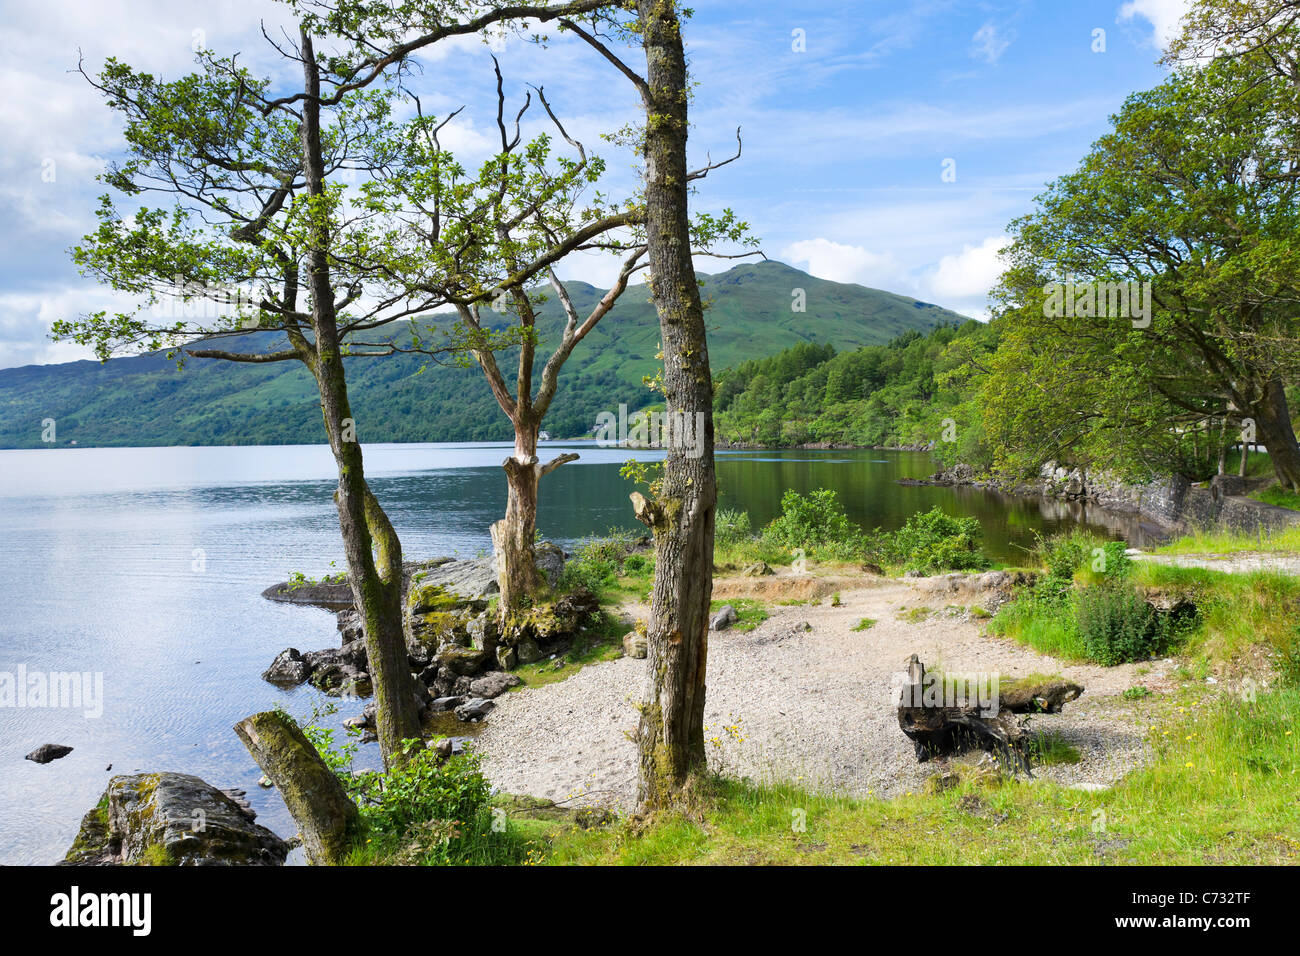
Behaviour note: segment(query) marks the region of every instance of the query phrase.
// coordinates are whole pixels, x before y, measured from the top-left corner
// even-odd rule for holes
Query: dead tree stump
[[[929,681],[923,664],[914,653],[909,660],[907,681],[902,687],[897,712],[900,729],[913,742],[918,762],[926,762],[933,757],[954,755],[977,749],[993,753],[1002,764],[1031,776],[1029,760],[1033,737],[1028,728],[1028,713],[1058,713],[1066,703],[1077,698],[1084,690],[1081,686],[1059,679],[1034,682],[1012,682],[999,690],[996,705],[992,707],[966,701],[946,703],[942,688],[935,694],[935,674]]]

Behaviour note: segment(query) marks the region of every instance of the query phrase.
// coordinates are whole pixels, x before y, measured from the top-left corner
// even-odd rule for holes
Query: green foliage
[[[639,537],[634,531],[612,528],[605,537],[584,539],[576,548],[566,564],[558,585],[560,592],[584,588],[600,597],[617,584],[619,576],[626,571],[637,576],[642,576],[653,571],[653,558],[630,552]]]
[[[850,352],[838,352],[828,345],[804,342],[768,358],[750,360],[720,373],[715,383],[716,431],[727,442],[781,447],[813,442],[839,444],[897,446],[933,443],[937,457],[980,464],[986,461],[976,407],[965,393],[971,359],[993,349],[997,336],[987,325],[966,320],[964,324],[948,322],[923,335],[913,328],[889,343],[865,346]]]
[[[861,557],[868,547],[868,540],[860,528],[849,519],[835,492],[829,489],[818,489],[805,496],[789,489],[783,494],[781,503],[782,513],[764,529],[761,539],[763,545],[786,553],[786,559],[801,552],[806,557],[836,560],[854,560]]]
[[[1163,632],[1157,612],[1132,589],[1123,587],[1094,587],[1081,589],[1077,596],[1076,611],[1077,628],[1088,658],[1106,666],[1147,659],[1159,650]]]
[[[929,574],[952,570],[977,570],[989,567],[988,558],[980,551],[981,526],[977,517],[953,518],[937,507],[928,512],[914,515],[892,537],[892,549],[907,570],[914,570]]]
[[[752,533],[750,516],[748,512],[725,509],[718,511],[715,520],[715,547],[725,549],[730,548],[749,538]]]

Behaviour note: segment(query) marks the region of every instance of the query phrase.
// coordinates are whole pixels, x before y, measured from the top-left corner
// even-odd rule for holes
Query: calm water
[[[324,611],[273,604],[260,598],[260,590],[296,571],[319,577],[340,559],[332,461],[325,446],[0,451],[0,576],[6,599],[0,619],[0,672],[88,671],[103,674],[103,716],[68,709],[0,707],[0,864],[49,863],[60,858],[112,774],[164,770],[191,772],[218,786],[245,788],[261,822],[284,835],[294,832],[279,797],[256,786],[260,773],[230,729],[240,718],[278,703],[302,718],[327,699],[310,688],[282,692],[258,677],[280,649],[332,647],[337,639],[332,615]],[[866,527],[897,528],[910,514],[937,505],[982,519],[993,556],[1014,560],[1038,533],[1094,518],[1057,503],[1003,497],[973,490],[899,486],[894,478],[926,476],[934,467],[921,452],[720,452],[719,467],[721,506],[748,510],[758,528],[777,513],[784,489],[836,488],[852,516]],[[367,446],[367,471],[411,558],[453,553],[471,557],[489,548],[488,525],[503,512],[505,444]],[[539,523],[545,536],[564,543],[617,526],[635,527],[619,467],[632,453],[580,443],[552,443],[553,449],[578,449],[583,457],[544,480]],[[73,746],[73,754],[43,767],[23,755],[47,742]],[[336,722],[360,710],[356,702],[340,702]]]

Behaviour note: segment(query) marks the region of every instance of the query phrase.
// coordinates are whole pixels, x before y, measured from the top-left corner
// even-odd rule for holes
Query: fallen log
[[[303,845],[310,863],[314,865],[338,865],[352,847],[360,826],[359,812],[338,778],[329,768],[295,722],[283,712],[268,711],[252,715],[236,725],[234,729],[259,766],[280,792],[301,833]]]
[[[934,673],[928,676],[923,664],[914,653],[908,661],[907,682],[902,686],[897,711],[900,729],[913,743],[918,762],[926,762],[933,757],[955,755],[977,749],[992,753],[1004,765],[1031,776],[1029,759],[1033,736],[1028,729],[1028,718],[1019,715],[1040,712],[1059,712],[1066,702],[1076,699],[1084,691],[1081,686],[1062,680],[1012,683],[988,700],[945,700],[945,691]]]

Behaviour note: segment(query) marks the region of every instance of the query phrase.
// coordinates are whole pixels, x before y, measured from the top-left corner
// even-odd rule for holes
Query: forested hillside
[[[182,370],[161,354],[88,362],[0,370],[0,447],[40,447],[43,419],[56,420],[58,445],[149,445],[315,443],[323,439],[315,386],[297,361],[254,366],[191,358]],[[963,320],[948,310],[883,291],[821,280],[779,262],[756,262],[704,278],[712,367],[720,370],[806,342],[849,350]],[[441,366],[415,354],[352,360],[348,366],[358,433],[366,442],[504,440],[512,434],[478,369]],[[615,411],[621,402],[634,410],[655,400],[641,380],[658,368],[659,326],[644,284],[628,288],[615,308],[578,348],[561,374],[559,394],[543,426],[558,438],[588,434],[601,410]],[[544,361],[560,329],[557,303],[544,304],[540,355]],[[223,347],[268,351],[275,347],[277,332],[224,341]],[[575,306],[585,314],[602,291],[575,281],[568,284]],[[805,290],[806,312],[792,311],[794,289]],[[501,356],[503,367],[511,367],[513,356]]]

